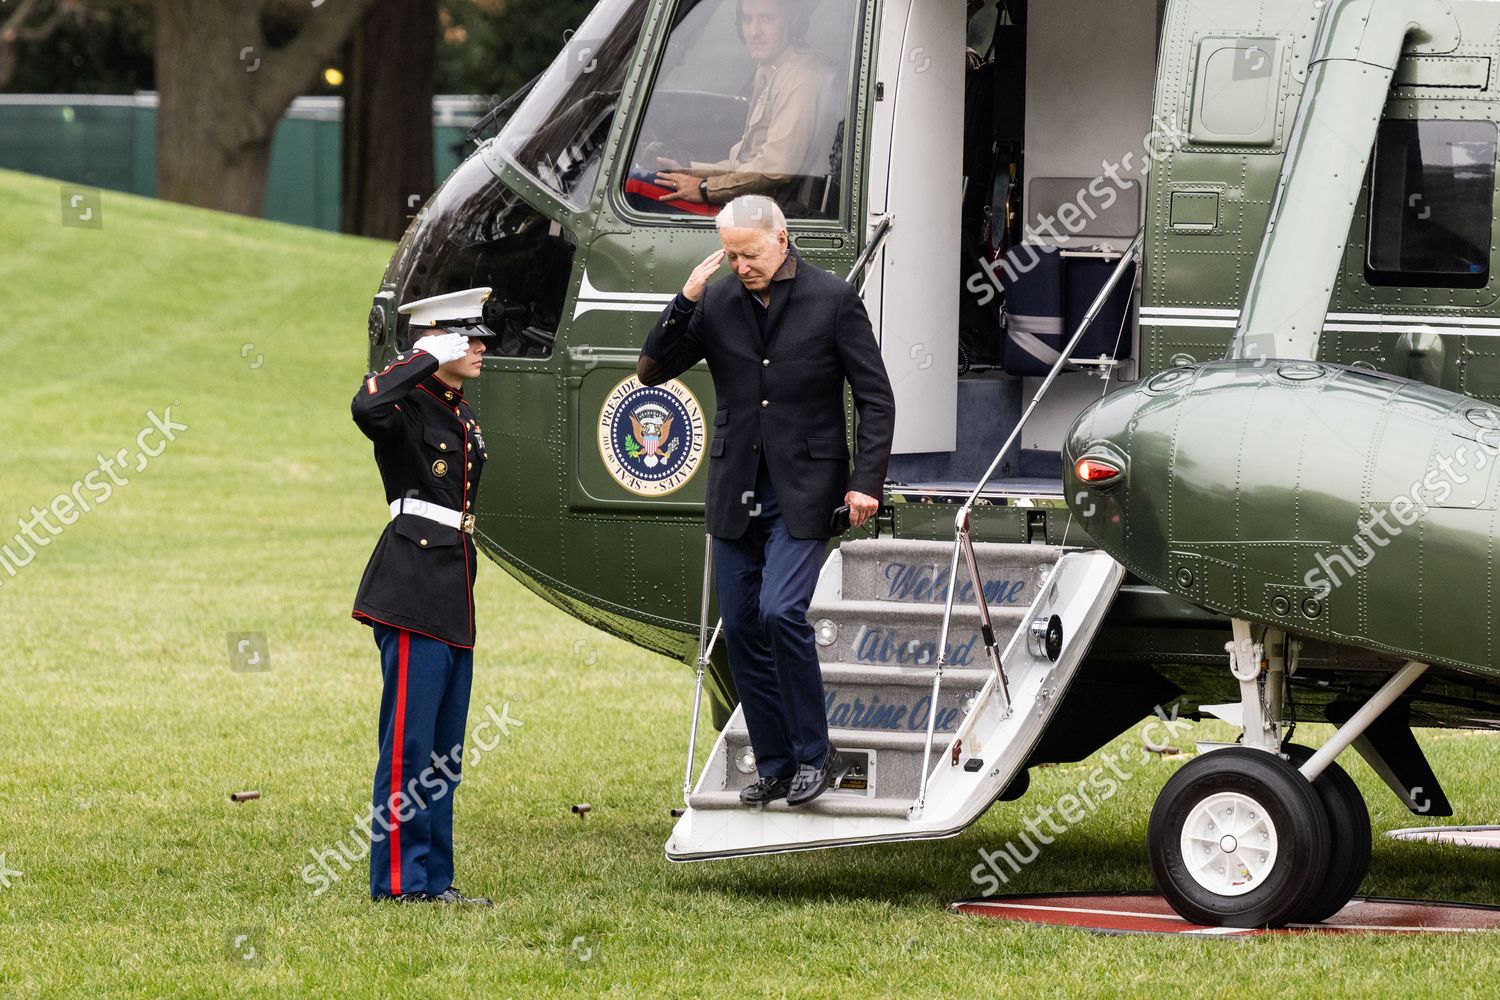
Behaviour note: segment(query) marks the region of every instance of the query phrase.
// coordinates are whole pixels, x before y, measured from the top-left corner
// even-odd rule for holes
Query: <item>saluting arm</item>
[[[450,333],[423,337],[410,350],[399,355],[383,371],[368,374],[351,403],[351,411],[354,421],[364,434],[373,441],[388,437],[397,427],[397,406],[426,377],[436,371],[441,364],[462,357],[467,348],[467,338],[460,334]]]
[[[843,369],[851,388],[857,415],[857,448],[848,488],[879,500],[882,496],[893,442],[895,409],[894,397],[885,366],[867,313],[856,289],[849,287],[839,310],[835,342]]]
[[[663,312],[648,335],[637,363],[637,377],[643,385],[657,385],[676,377],[704,358],[702,339],[702,312],[695,303],[679,293]]]
[[[699,306],[709,279],[722,261],[725,253],[721,250],[711,255],[696,267],[682,290],[663,312],[648,335],[638,360],[637,377],[643,385],[657,385],[677,377],[705,357],[703,311]]]

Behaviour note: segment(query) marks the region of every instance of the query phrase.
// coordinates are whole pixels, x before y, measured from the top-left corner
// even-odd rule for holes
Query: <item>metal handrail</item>
[[[854,263],[845,280],[847,284],[854,284],[856,278],[872,260],[882,245],[894,226],[894,218],[891,214],[882,218],[871,237],[870,241]]]
[[[689,744],[685,767],[683,787],[683,799],[686,806],[691,793],[696,745],[699,726],[704,675],[709,660],[723,624],[722,617],[716,623],[712,636],[708,635],[708,616],[712,563],[712,535],[706,533],[704,569],[702,586],[695,690]]]
[[[947,652],[955,594],[958,561],[962,553],[969,569],[981,618],[981,632],[1004,698],[1004,711],[1007,717],[1011,712],[1011,699],[983,588],[971,535],[971,512],[985,485],[995,473],[1049,388],[1066,365],[1081,339],[1101,312],[1131,264],[1143,243],[1145,232],[1144,226],[1136,235],[1068,341],[1031,402],[989,466],[955,516],[955,539],[948,577],[942,624],[932,690],[919,791],[911,813],[916,816],[924,810],[938,701]]]

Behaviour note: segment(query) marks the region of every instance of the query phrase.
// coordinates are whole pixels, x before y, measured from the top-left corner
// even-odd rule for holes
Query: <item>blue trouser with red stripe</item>
[[[379,759],[375,775],[372,804],[370,892],[376,898],[414,892],[442,893],[453,881],[452,799],[461,775],[461,759],[472,677],[472,650],[459,648],[429,637],[377,623],[373,630],[381,655],[384,684],[379,717]]]

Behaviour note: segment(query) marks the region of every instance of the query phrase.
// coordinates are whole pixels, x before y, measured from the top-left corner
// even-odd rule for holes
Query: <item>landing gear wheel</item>
[[[1318,794],[1291,763],[1271,753],[1240,746],[1209,752],[1182,766],[1161,789],[1147,828],[1150,864],[1164,898],[1188,921],[1211,926],[1275,927],[1303,917],[1328,868],[1330,847],[1329,823]]]
[[[1330,862],[1318,889],[1302,912],[1295,917],[1297,923],[1319,923],[1339,912],[1354,895],[1368,870],[1372,851],[1371,822],[1366,804],[1356,784],[1346,771],[1335,762],[1330,764],[1313,784],[1328,817],[1331,842]],[[1315,753],[1311,748],[1287,743],[1282,749],[1296,768],[1302,765]]]

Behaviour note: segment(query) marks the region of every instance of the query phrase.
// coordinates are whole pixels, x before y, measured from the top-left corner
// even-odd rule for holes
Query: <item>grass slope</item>
[[[13,579],[0,571],[0,854],[21,875],[0,891],[0,991],[17,996],[197,995],[440,996],[1029,996],[1434,995],[1487,992],[1500,973],[1495,939],[1322,937],[1244,942],[1101,937],[948,916],[944,902],[977,893],[969,874],[979,852],[1016,836],[1022,817],[1076,785],[1090,764],[1040,770],[1031,793],[952,840],[676,868],[661,858],[681,773],[691,682],[687,669],[598,634],[542,604],[489,563],[479,571],[480,634],[471,725],[505,705],[520,727],[471,767],[458,801],[459,885],[500,898],[490,913],[370,905],[362,865],[319,898],[298,875],[312,850],[338,843],[369,796],[379,686],[373,641],[347,614],[361,568],[384,519],[370,448],[349,421],[347,405],[363,370],[364,317],[389,249],[386,245],[105,193],[102,230],[62,227],[58,183],[0,172],[0,352],[10,367],[0,414],[0,544],[12,541],[16,519],[68,489],[169,407],[188,430],[104,503],[67,528]],[[1150,888],[1142,838],[1151,801],[1173,764],[1153,762],[1011,882],[1010,891]],[[1500,858],[1378,840],[1367,892],[1494,901]],[[1473,734],[1423,736],[1466,821],[1495,818],[1494,741]],[[269,671],[230,670],[229,633],[267,633]],[[1380,831],[1412,823],[1362,764],[1354,764]],[[260,788],[260,801],[231,804],[229,792]],[[580,800],[594,805],[583,822],[568,812]]]

